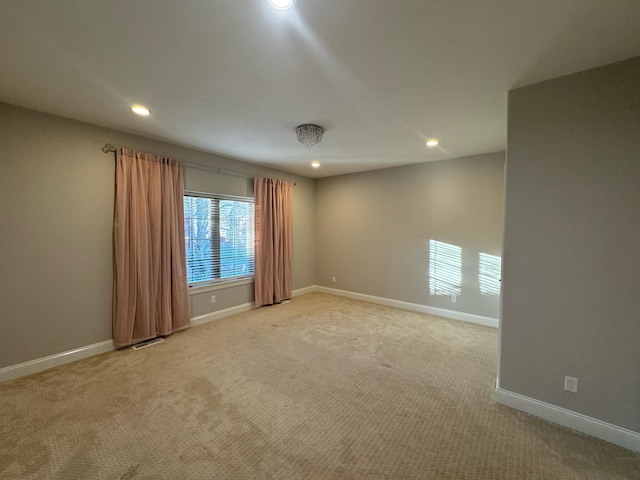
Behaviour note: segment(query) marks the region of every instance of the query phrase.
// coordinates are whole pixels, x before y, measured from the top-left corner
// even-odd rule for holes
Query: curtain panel
[[[270,305],[292,297],[293,215],[293,184],[280,180],[254,177],[255,229],[255,306]]]
[[[114,222],[113,338],[116,347],[131,345],[157,336],[166,335],[190,326],[184,233],[183,192],[183,174],[181,164],[175,160],[126,149],[119,148],[116,157],[116,192]]]

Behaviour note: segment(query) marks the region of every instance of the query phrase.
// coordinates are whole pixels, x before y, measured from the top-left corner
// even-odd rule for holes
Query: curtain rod
[[[211,171],[221,174],[243,178],[249,179],[253,179],[254,176],[244,174],[237,172],[219,169],[219,168],[190,163],[184,162],[180,162],[182,165],[193,168],[204,170]],[[108,143],[106,143],[101,149],[105,154],[115,152],[116,152],[118,148]],[[295,187],[297,183],[293,182],[293,184]]]

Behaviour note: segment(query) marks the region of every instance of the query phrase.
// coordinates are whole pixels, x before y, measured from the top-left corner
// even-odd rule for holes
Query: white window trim
[[[183,196],[200,197],[207,198],[225,200],[229,200],[245,202],[250,203],[255,203],[253,197],[246,197],[211,193],[194,191],[190,190],[184,190]]]
[[[202,282],[188,283],[188,287],[189,295],[233,287],[250,283],[254,283],[255,275],[246,276],[227,279],[215,279],[205,283]],[[240,201],[254,204],[256,200],[252,197],[248,197],[219,194],[183,189],[183,196],[201,197],[222,200],[227,200]]]
[[[224,281],[202,285],[194,286],[190,286],[188,290],[189,295],[197,294],[229,288],[254,283],[254,276],[239,279]]]

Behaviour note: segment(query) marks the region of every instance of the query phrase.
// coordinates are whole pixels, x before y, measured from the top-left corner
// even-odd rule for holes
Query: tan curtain
[[[254,180],[255,221],[255,302],[257,306],[270,305],[292,297],[293,215],[293,184],[284,181],[257,177]]]
[[[182,166],[175,160],[121,148],[117,151],[114,235],[113,337],[116,347],[129,345],[188,327],[190,323],[185,258]]]

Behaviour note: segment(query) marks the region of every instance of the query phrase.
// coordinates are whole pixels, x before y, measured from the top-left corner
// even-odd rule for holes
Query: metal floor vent
[[[158,343],[164,342],[163,338],[158,337],[147,341],[142,342],[133,346],[132,345],[132,349],[136,350],[148,347]]]

